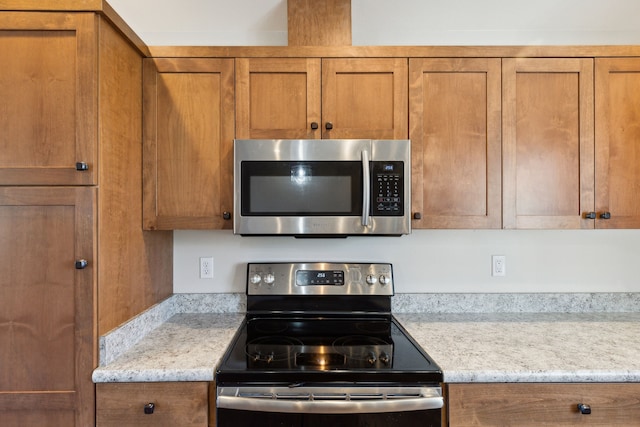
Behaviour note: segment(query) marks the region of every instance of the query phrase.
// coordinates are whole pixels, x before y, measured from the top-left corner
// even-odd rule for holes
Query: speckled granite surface
[[[401,294],[394,297],[392,309],[395,315],[416,340],[442,368],[445,382],[640,382],[640,297],[635,294]],[[247,307],[243,294],[176,294],[102,337],[100,341],[100,367],[94,371],[93,382],[209,381],[213,379],[214,369],[243,319]]]
[[[141,382],[164,381],[212,381],[214,377],[214,370],[245,315],[237,313],[180,313],[172,316],[113,361],[93,371],[93,382]]]
[[[592,313],[510,313],[418,314],[400,313],[395,316],[423,348],[442,368],[445,382],[640,382],[640,313]]]
[[[432,293],[414,294],[396,294],[392,300],[392,312],[397,313],[495,313],[499,312],[514,313],[572,313],[595,312],[640,312],[640,293],[482,293],[462,294],[458,293],[444,294],[436,294]]]

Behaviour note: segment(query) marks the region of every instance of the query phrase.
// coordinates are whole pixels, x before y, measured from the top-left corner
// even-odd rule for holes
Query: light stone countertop
[[[112,362],[93,371],[93,382],[139,382],[174,381],[214,381],[214,370],[243,320],[245,314],[235,313],[180,313],[174,315],[135,344]]]
[[[518,296],[514,304],[513,297],[477,295],[451,298],[453,303],[447,303],[447,296],[409,295],[399,298],[393,309],[395,316],[420,345],[442,368],[445,382],[640,382],[640,312],[627,310],[637,309],[638,294],[625,294],[630,304],[617,304],[623,296],[555,295],[545,296]],[[100,343],[100,365],[93,373],[93,382],[213,381],[215,368],[244,318],[245,305],[241,295],[177,294],[102,337]],[[498,310],[531,309],[519,299],[541,300],[533,307],[547,312],[510,312],[500,311],[489,313],[470,311],[496,299],[491,308]],[[588,310],[584,312],[558,313],[550,312],[567,306]],[[596,304],[598,311],[588,311],[594,299],[606,301]],[[417,313],[410,310],[425,307],[436,312]],[[452,309],[468,310],[462,313],[447,311]],[[623,312],[613,312],[614,307],[623,308]],[[575,304],[583,299],[585,304]]]
[[[417,314],[404,313],[394,315],[420,345],[441,367],[446,382],[640,382],[640,313],[473,313]]]

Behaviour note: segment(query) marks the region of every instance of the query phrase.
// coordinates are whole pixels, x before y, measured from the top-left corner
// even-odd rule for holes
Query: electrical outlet
[[[506,256],[502,255],[492,255],[492,276],[506,276]]]
[[[214,279],[214,272],[213,257],[200,257],[200,279]]]

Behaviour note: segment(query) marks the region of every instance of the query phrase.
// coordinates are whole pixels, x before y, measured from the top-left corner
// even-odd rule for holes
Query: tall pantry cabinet
[[[0,424],[6,427],[33,425],[46,426],[87,426],[95,423],[95,390],[90,376],[97,363],[97,337],[171,294],[172,234],[142,232],[141,112],[142,52],[125,34],[127,29],[104,2],[99,10],[52,12],[28,11],[34,4],[12,2],[12,10],[0,10],[0,228]],[[62,1],[56,5],[70,11],[72,2]]]

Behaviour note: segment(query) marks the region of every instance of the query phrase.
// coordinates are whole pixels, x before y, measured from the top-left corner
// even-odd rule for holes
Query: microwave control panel
[[[370,163],[372,184],[371,185],[372,190],[371,199],[371,216],[404,216],[404,163],[401,161],[374,161]]]

